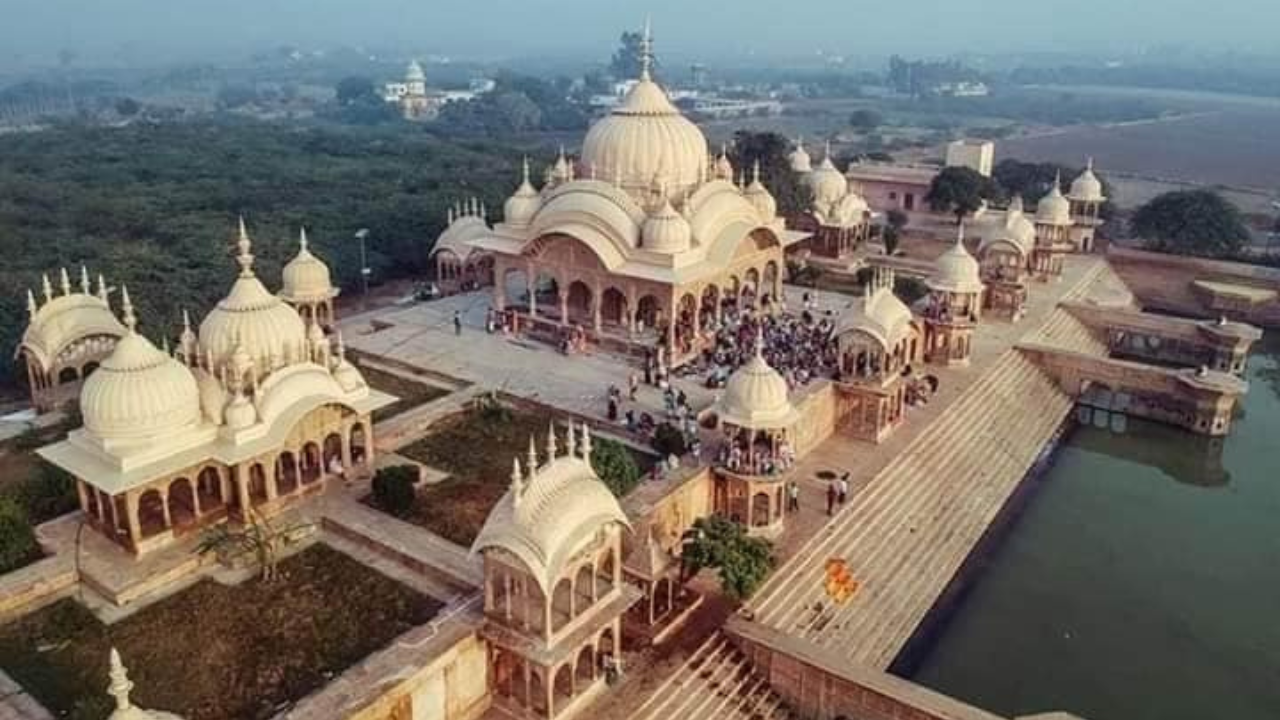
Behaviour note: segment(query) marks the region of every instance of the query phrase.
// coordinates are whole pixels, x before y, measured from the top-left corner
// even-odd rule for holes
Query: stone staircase
[[[1015,350],[1005,354],[917,439],[875,477],[865,489],[770,580],[748,606],[756,621],[838,653],[850,661],[886,669],[918,626],[1070,412],[1072,402],[1051,379]],[[855,596],[842,607],[829,602],[823,584],[827,558],[844,558],[861,586]]]
[[[710,638],[629,717],[635,720],[791,720],[795,717],[769,685],[752,671],[749,661],[723,632],[718,632]]]

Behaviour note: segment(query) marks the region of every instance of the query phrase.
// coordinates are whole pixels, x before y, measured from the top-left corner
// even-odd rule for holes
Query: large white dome
[[[633,193],[647,191],[657,180],[678,196],[699,183],[704,172],[708,150],[707,140],[699,128],[679,112],[659,85],[652,80],[646,71],[617,107],[591,127],[582,147],[582,162],[595,173],[597,178],[610,181]]]
[[[1106,200],[1101,182],[1094,172],[1093,165],[1093,159],[1089,158],[1086,168],[1072,183],[1069,195],[1070,199],[1079,202],[1100,203]]]
[[[757,340],[757,348],[754,356],[728,378],[723,396],[718,406],[718,414],[721,421],[734,426],[752,429],[776,429],[785,428],[796,421],[796,412],[789,398],[789,389],[784,378],[764,360],[762,353],[761,342]]]
[[[252,271],[253,257],[250,253],[250,241],[241,222],[238,261],[241,271],[230,291],[204,319],[199,327],[199,342],[203,351],[212,355],[216,364],[223,364],[239,346],[260,367],[283,361],[303,347],[306,337],[305,325],[296,311],[266,289]]]
[[[1036,224],[1056,226],[1068,226],[1072,224],[1070,213],[1070,202],[1061,194],[1060,179],[1056,179],[1049,193],[1042,198],[1037,206],[1036,219]]]
[[[830,212],[831,208],[848,193],[848,180],[836,167],[831,158],[829,145],[821,163],[808,177],[813,196],[815,208],[824,213]]]
[[[86,380],[81,390],[80,403],[84,426],[93,435],[106,440],[145,440],[199,424],[201,417],[200,391],[194,376],[186,366],[158,349],[144,337],[136,333],[132,306],[125,289],[123,293],[126,333],[116,344],[114,350]]]
[[[968,251],[964,244],[964,230],[962,225],[956,242],[936,260],[934,272],[926,279],[926,284],[931,290],[953,293],[977,293],[982,291],[984,286],[980,278],[980,270],[978,262]]]

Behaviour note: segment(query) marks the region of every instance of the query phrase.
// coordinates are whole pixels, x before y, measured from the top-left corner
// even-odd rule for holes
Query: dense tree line
[[[40,290],[40,273],[86,264],[93,273],[102,272],[112,284],[128,282],[147,334],[175,336],[182,307],[202,315],[225,293],[233,277],[229,245],[236,216],[244,213],[253,235],[260,273],[271,287],[278,287],[280,267],[295,253],[298,227],[306,224],[315,250],[331,263],[337,283],[358,288],[358,244],[351,238],[358,228],[370,228],[369,249],[374,281],[424,272],[431,243],[443,228],[446,207],[458,198],[475,194],[495,209],[516,184],[521,151],[485,143],[448,143],[414,128],[302,128],[245,121],[108,128],[66,126],[39,133],[0,137],[0,284],[0,382],[13,380],[12,353],[27,322],[25,289]]]

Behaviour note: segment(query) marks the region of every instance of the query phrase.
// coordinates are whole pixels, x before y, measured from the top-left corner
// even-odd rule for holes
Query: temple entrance
[[[503,296],[507,308],[520,307],[528,308],[528,300],[529,280],[528,275],[521,269],[510,269],[505,272],[502,280],[503,286]]]
[[[644,295],[637,303],[636,317],[635,317],[638,330],[642,331],[654,329],[658,326],[661,315],[661,306],[657,298],[652,295]]]
[[[593,315],[593,295],[591,290],[584,282],[576,281],[569,285],[567,300],[568,323],[590,326],[594,324]]]
[[[151,537],[160,533],[166,529],[165,516],[165,504],[159,491],[154,489],[144,492],[140,497],[138,503],[138,515],[139,529],[143,538]]]
[[[627,304],[625,294],[613,286],[604,290],[601,299],[601,315],[602,323],[607,327],[612,327],[620,329],[627,329]]]

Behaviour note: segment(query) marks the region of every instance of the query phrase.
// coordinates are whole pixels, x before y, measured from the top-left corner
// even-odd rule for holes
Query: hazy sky
[[[963,52],[1070,50],[1116,53],[1165,44],[1189,44],[1208,49],[1274,52],[1279,45],[1275,29],[1280,26],[1280,0],[767,0],[651,0],[644,2],[613,0],[107,0],[0,0],[0,59],[49,60],[62,48],[75,48],[83,58],[108,58],[125,46],[138,59],[254,49],[292,43],[308,47],[344,43],[493,58],[534,53],[569,55],[608,50],[621,28],[638,26],[651,14],[659,51],[712,58],[738,56],[754,48],[761,55],[796,55],[825,50],[855,55],[874,55],[892,51],[939,55]]]

